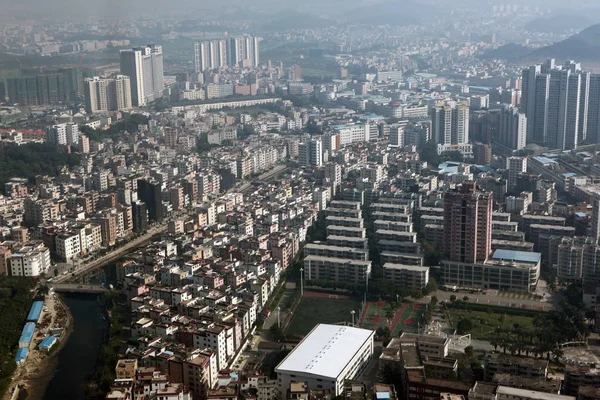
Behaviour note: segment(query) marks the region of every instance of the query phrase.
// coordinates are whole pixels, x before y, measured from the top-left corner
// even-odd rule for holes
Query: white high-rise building
[[[500,121],[499,132],[497,142],[512,150],[518,150],[522,149],[526,146],[527,128],[527,118],[525,114],[520,112],[518,108],[508,104],[504,104],[500,114]]]
[[[299,157],[299,164],[305,166],[323,166],[323,155],[322,153],[323,149],[321,140],[313,139],[309,141],[298,145]]]
[[[310,145],[310,155],[311,165],[316,166],[322,166],[323,162],[322,141],[320,140],[311,140]]]
[[[238,65],[248,59],[248,66],[257,67],[260,61],[259,56],[259,48],[260,38],[251,36],[243,36],[241,37],[234,37],[229,39],[227,47],[227,62],[229,66],[233,66]]]
[[[78,125],[74,123],[64,123],[62,124],[54,125],[46,128],[46,139],[47,143],[57,145],[74,145],[78,144],[80,134]]]
[[[121,50],[120,55],[120,66],[121,74],[130,77],[131,95],[133,105],[138,106],[143,106],[150,102],[162,97],[164,86],[162,46],[153,45],[149,45],[145,47],[125,50]]]
[[[97,77],[85,79],[84,87],[86,110],[90,113],[94,113],[123,110],[132,108],[131,91],[131,81],[129,77],[124,75],[120,75],[113,79],[104,79]]]
[[[532,66],[522,71],[523,84],[521,103],[521,110],[527,115],[527,142],[533,142],[542,143],[552,149],[574,149],[582,141],[586,139],[590,119],[597,118],[597,108],[594,112],[594,103],[590,109],[590,101],[597,104],[597,100],[591,98],[594,83],[591,74],[582,72],[580,64],[570,61],[561,66],[555,64],[554,59],[550,59],[543,64]]]
[[[390,127],[389,145],[399,147],[404,147],[404,134],[405,126],[403,125],[396,124],[391,126]]]
[[[216,69],[227,66],[227,42],[224,38],[220,40],[204,41],[195,43],[195,73],[201,73],[209,69]]]
[[[131,81],[129,77],[124,75],[119,75],[114,79],[115,97],[116,102],[115,109],[118,110],[128,109],[132,108],[131,87]]]
[[[469,105],[468,101],[458,102],[453,102],[449,101],[445,103],[440,103],[430,108],[429,114],[432,121],[432,136],[438,145],[448,147],[452,145],[461,145],[469,142]]]

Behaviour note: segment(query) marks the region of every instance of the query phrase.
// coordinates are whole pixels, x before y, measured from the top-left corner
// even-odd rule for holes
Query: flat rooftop
[[[369,330],[344,326],[325,324],[318,324],[277,367],[274,371],[326,377],[336,380],[361,347],[373,338],[374,332]]]
[[[303,261],[325,262],[329,262],[335,264],[347,264],[360,266],[367,267],[371,265],[371,261],[353,260],[354,259],[339,258],[320,256],[311,255],[305,257]]]
[[[408,265],[389,263],[385,263],[383,266],[384,269],[405,270],[423,272],[429,271],[429,267],[423,266],[418,266]]]
[[[529,252],[501,249],[497,249],[493,254],[492,259],[495,260],[514,261],[518,263],[531,264],[536,264],[540,262],[541,257],[541,253],[533,252]]]
[[[367,253],[368,251],[363,249],[359,249],[351,247],[342,246],[338,246],[328,245],[324,243],[309,243],[304,246],[305,249],[317,249],[335,251],[343,251],[355,253]]]
[[[510,397],[508,398],[525,398],[533,400],[572,400],[576,399],[572,396],[568,396],[543,392],[515,388],[503,386],[498,386],[496,393],[498,395],[503,394]]]

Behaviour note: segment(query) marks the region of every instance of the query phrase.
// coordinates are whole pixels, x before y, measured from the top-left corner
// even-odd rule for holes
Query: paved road
[[[286,282],[285,285],[286,290],[280,301],[278,305],[273,308],[270,315],[266,318],[263,326],[263,330],[261,336],[263,339],[268,340],[268,331],[270,327],[277,324],[277,306],[281,307],[280,316],[280,323],[282,328],[285,321],[289,313],[288,310],[283,310],[283,304],[286,304],[287,299],[293,296],[296,289],[296,285],[295,282]]]
[[[269,181],[272,180],[289,169],[289,167],[282,165],[278,165],[271,170],[264,173],[258,176],[255,180]],[[235,186],[227,191],[229,193],[244,193],[250,189],[252,185],[251,182],[245,182]]]
[[[134,248],[139,246],[145,242],[149,241],[154,235],[166,232],[169,226],[165,225],[159,225],[149,230],[146,234],[145,234],[105,255],[89,262],[77,265],[75,271],[66,275],[61,275],[54,278],[52,283],[63,283],[71,279],[80,275],[91,271],[102,266],[107,263],[112,261],[120,257]]]

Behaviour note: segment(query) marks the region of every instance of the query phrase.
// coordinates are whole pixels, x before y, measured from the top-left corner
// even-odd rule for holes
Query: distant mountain
[[[479,56],[480,59],[489,60],[495,59],[502,60],[506,60],[510,62],[516,62],[530,54],[532,51],[532,49],[518,44],[513,43],[509,43],[498,48],[497,49],[491,50]]]
[[[348,23],[370,24],[377,25],[404,25],[417,24],[421,23],[424,19],[439,14],[432,6],[425,4],[420,4],[409,0],[400,2],[386,2],[371,4],[349,10],[345,15]]]
[[[596,62],[600,60],[600,23],[589,27],[583,30],[579,33],[564,40],[536,50],[524,57],[525,60],[532,61],[537,61],[549,58],[555,58],[559,60],[563,60],[592,61]]]
[[[571,30],[580,30],[599,22],[600,20],[587,16],[572,14],[560,14],[562,15],[557,15],[546,18],[539,18],[531,21],[525,25],[525,28],[530,31],[545,33],[560,33]]]
[[[289,10],[285,10],[269,16],[269,21],[256,29],[259,31],[272,32],[296,29],[313,29],[324,28],[338,24],[335,20],[315,16],[311,14]]]

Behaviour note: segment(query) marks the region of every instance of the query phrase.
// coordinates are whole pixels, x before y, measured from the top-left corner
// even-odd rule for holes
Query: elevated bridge
[[[50,286],[56,291],[54,292],[61,293],[77,293],[96,294],[100,294],[104,293],[107,289],[101,285],[79,284],[54,284]]]

